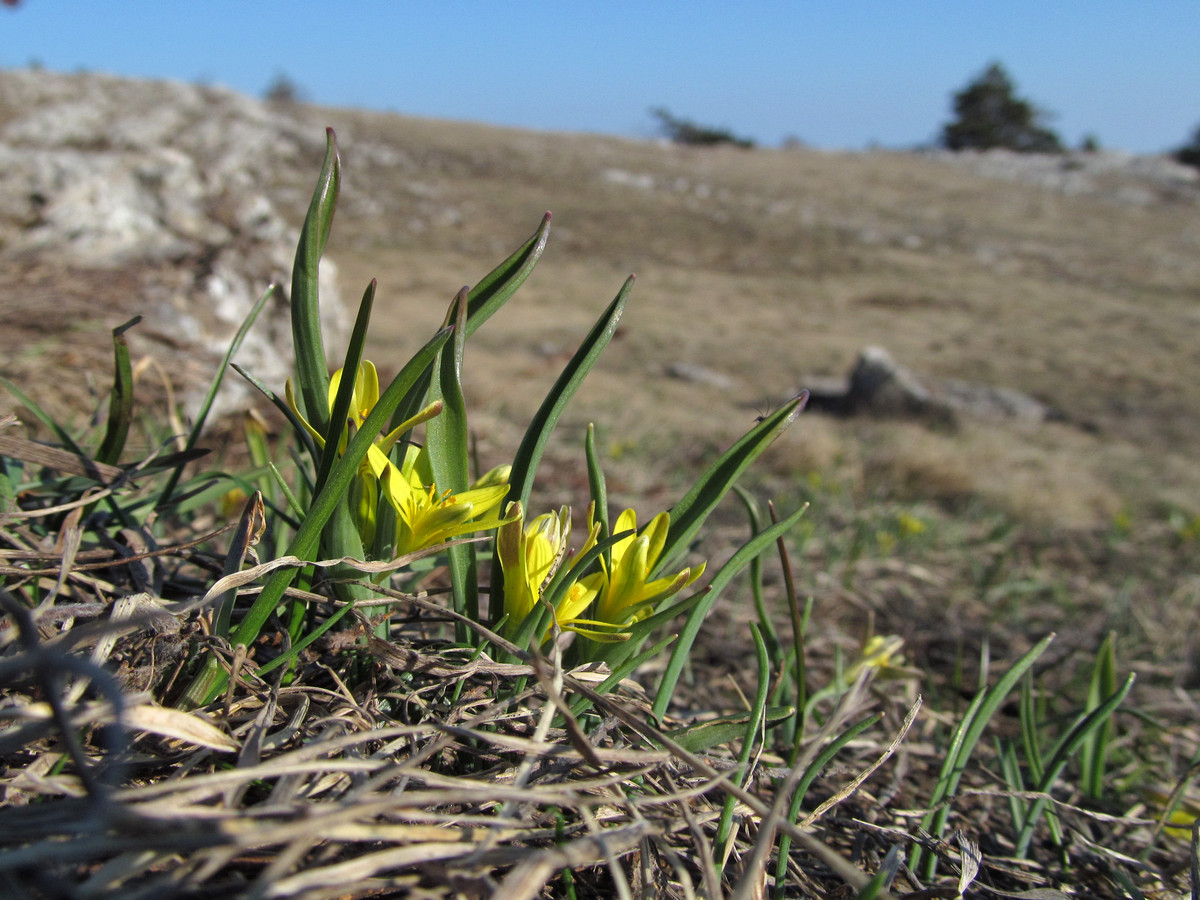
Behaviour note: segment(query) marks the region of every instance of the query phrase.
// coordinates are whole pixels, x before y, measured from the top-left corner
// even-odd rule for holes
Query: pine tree
[[[1191,138],[1190,142],[1177,149],[1173,154],[1174,157],[1178,162],[1198,168],[1200,168],[1200,126],[1197,126]]]
[[[942,142],[950,150],[1005,148],[1020,152],[1055,153],[1063,150],[1058,134],[1040,124],[1047,115],[1028,101],[1015,95],[1015,85],[1005,69],[994,61],[974,80],[953,96],[953,105],[956,119],[943,127]]]

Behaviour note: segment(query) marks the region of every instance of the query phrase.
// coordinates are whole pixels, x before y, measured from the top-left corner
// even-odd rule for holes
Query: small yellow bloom
[[[599,525],[594,525],[580,550],[567,559],[571,526],[570,511],[565,505],[556,513],[545,513],[524,524],[519,503],[509,506],[510,520],[497,531],[497,555],[504,577],[504,610],[507,617],[506,631],[514,636],[541,598],[544,589],[562,565],[573,566],[594,547],[599,533]],[[555,620],[560,629],[575,631],[597,640],[610,641],[627,639],[628,635],[599,622],[580,617],[595,600],[598,589],[594,579],[580,579],[567,586],[554,611]],[[553,628],[546,628],[542,641],[551,638]]]
[[[509,489],[506,483],[473,488],[454,495],[451,491],[439,492],[435,484],[423,481],[419,472],[427,469],[423,458],[425,450],[409,446],[403,464],[398,467],[385,458],[378,476],[383,495],[397,512],[397,529],[394,553],[398,557],[469,533],[493,529],[505,523],[507,519],[499,515],[498,508]]]
[[[369,448],[359,467],[358,475],[350,489],[350,508],[364,547],[369,548],[374,545],[381,478],[390,464],[388,454],[400,435],[440,413],[443,404],[439,401],[430,405],[384,436],[377,437]],[[373,363],[363,359],[357,370],[345,427],[342,431],[337,450],[339,455],[344,453],[353,430],[360,429],[379,400],[380,395],[378,373]],[[318,446],[324,449],[325,437],[316,430],[300,412],[290,378],[284,387],[287,402]],[[343,375],[343,369],[339,369],[331,376],[328,394],[328,403],[332,414]]]
[[[870,635],[859,651],[859,656],[843,673],[845,685],[853,684],[864,670],[869,670],[873,679],[881,680],[920,679],[923,675],[922,671],[906,666],[902,651],[904,640],[899,635]]]
[[[611,549],[611,571],[602,562],[603,571],[592,577],[599,588],[595,616],[599,621],[617,626],[625,626],[649,615],[657,603],[675,594],[698,579],[706,568],[704,564],[653,580],[648,580],[663,551],[670,524],[669,514],[662,511],[641,532],[618,541]],[[636,529],[636,512],[627,508],[619,516],[613,530],[613,534]]]

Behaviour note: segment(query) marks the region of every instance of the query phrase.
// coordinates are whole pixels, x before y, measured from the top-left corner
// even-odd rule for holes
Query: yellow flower
[[[377,369],[371,361],[363,359],[357,370],[346,424],[356,429],[361,427],[379,399],[380,395]],[[401,434],[439,414],[442,408],[441,402],[437,401],[424,408],[411,418],[403,422],[385,436],[377,437],[362,465],[364,469],[373,472],[378,478],[384,466],[388,453]],[[300,413],[291,380],[287,380],[285,390],[287,403],[297,415],[304,427],[320,447],[324,447],[325,438]],[[329,408],[332,414],[344,369],[339,369],[331,376],[328,393]],[[351,435],[349,427],[342,431],[338,449],[339,454],[344,451]]]
[[[443,407],[439,401],[428,406],[387,434],[376,438],[359,466],[358,477],[350,487],[350,508],[364,547],[369,548],[374,545],[381,476],[390,464],[387,455],[401,434],[437,415]],[[360,428],[380,398],[378,373],[373,363],[363,359],[357,370],[345,427],[342,431],[337,450],[339,455],[345,451],[353,430]],[[290,378],[285,385],[286,400],[306,430],[322,449],[325,445],[325,437],[316,430],[300,412]],[[328,403],[332,414],[344,370],[339,368],[331,377],[328,393]]]
[[[670,524],[669,513],[661,512],[640,533],[626,536],[611,547],[611,572],[602,557],[602,572],[590,577],[598,588],[595,619],[616,626],[625,626],[649,615],[657,603],[670,597],[698,579],[706,568],[704,562],[694,568],[686,568],[675,574],[648,580],[663,551]],[[619,516],[613,528],[613,534],[636,529],[636,512],[627,508]]]
[[[599,525],[594,525],[582,547],[567,560],[571,525],[569,508],[563,505],[558,512],[542,514],[525,524],[519,503],[509,506],[510,520],[497,531],[497,555],[504,577],[504,610],[507,617],[506,632],[515,636],[540,599],[543,591],[560,567],[565,564],[569,569],[594,547],[599,533]],[[599,587],[594,577],[574,581],[566,589],[554,611],[555,620],[560,629],[578,632],[598,641],[617,641],[627,639],[629,635],[604,623],[582,618],[582,614],[592,605]],[[548,626],[542,638],[543,642],[551,637],[553,629]]]
[[[506,483],[486,485],[455,494],[449,491],[439,493],[436,484],[422,479],[420,472],[428,470],[424,448],[409,446],[406,451],[404,461],[399,467],[384,458],[382,467],[377,474],[383,495],[396,510],[397,526],[394,554],[400,556],[473,532],[494,529],[508,521],[497,510],[509,489]]]

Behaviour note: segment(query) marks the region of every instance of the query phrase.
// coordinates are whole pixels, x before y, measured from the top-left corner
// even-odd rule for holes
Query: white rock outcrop
[[[98,327],[113,327],[136,313],[144,316],[138,340],[156,341],[189,413],[193,413],[231,339],[255,301],[272,282],[279,284],[274,307],[263,312],[235,360],[268,383],[281,386],[291,369],[291,337],[286,302],[297,232],[281,215],[268,191],[281,168],[305,171],[313,184],[324,152],[324,131],[319,122],[302,121],[303,111],[279,109],[219,87],[29,70],[0,72],[0,266],[93,272],[97,286],[119,273],[136,273],[136,296],[104,297],[101,290],[89,312]],[[329,346],[345,339],[349,320],[336,291],[334,263],[326,260],[321,271],[322,316]],[[250,389],[234,374],[221,394],[218,412],[229,412],[243,403]],[[0,304],[20,304],[19,289],[9,283]]]

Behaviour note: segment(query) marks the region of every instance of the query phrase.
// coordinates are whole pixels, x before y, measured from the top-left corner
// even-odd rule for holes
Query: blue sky
[[[987,3],[970,0],[766,0],[736,4],[698,0],[670,3],[651,0],[428,2],[305,0],[23,0],[17,9],[0,8],[0,67],[20,67],[35,61],[53,70],[88,69],[126,75],[219,83],[259,96],[277,73],[286,73],[314,102],[535,128],[649,136],[654,130],[648,108],[664,105],[677,115],[773,144],[790,135],[826,148],[906,147],[934,140],[950,113],[950,95],[995,59],[1006,65],[1021,94],[1055,115],[1050,123],[1071,146],[1091,132],[1106,147],[1157,153],[1182,144],[1200,122],[1200,7],[1198,0],[1007,0]]]

